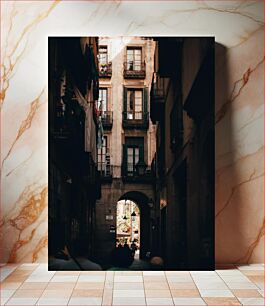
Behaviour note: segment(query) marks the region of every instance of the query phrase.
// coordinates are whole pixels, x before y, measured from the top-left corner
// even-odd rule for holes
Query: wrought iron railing
[[[99,171],[101,177],[112,177],[113,171],[113,167],[109,163],[103,162],[98,162],[97,166],[97,170]]]
[[[113,112],[111,111],[102,111],[101,115],[101,119],[102,121],[103,127],[108,128],[108,127],[111,128],[113,123]]]
[[[146,74],[146,67],[145,62],[141,61],[136,61],[128,61],[124,62],[124,78],[145,78]]]
[[[145,129],[148,128],[149,120],[149,114],[148,112],[144,112],[124,111],[123,114],[123,127],[126,128],[141,128]]]

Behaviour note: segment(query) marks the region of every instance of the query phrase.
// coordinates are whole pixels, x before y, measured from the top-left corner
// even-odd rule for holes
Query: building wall
[[[115,234],[110,234],[109,229],[111,225],[116,227],[116,205],[118,200],[128,191],[135,191],[142,192],[149,198],[153,198],[153,193],[152,184],[130,183],[123,183],[122,176],[123,145],[125,142],[125,137],[144,137],[144,161],[150,167],[156,148],[155,131],[155,127],[149,119],[149,126],[147,130],[143,129],[125,129],[122,125],[123,116],[122,115],[124,106],[123,99],[123,87],[140,88],[147,87],[150,92],[153,73],[154,57],[154,50],[155,44],[153,40],[139,37],[114,37],[112,38],[104,37],[99,38],[99,45],[108,46],[108,60],[112,62],[112,74],[111,78],[100,78],[100,87],[106,87],[110,89],[109,100],[109,110],[113,112],[113,125],[111,130],[105,130],[104,133],[108,137],[109,141],[110,163],[113,168],[112,183],[106,183],[102,180],[102,195],[101,199],[97,201],[96,210],[97,229],[96,234],[97,247],[96,248],[97,258],[104,259],[108,258],[112,249],[115,247]],[[125,79],[123,75],[123,69],[126,58],[126,47],[142,47],[142,58],[146,65],[146,77],[143,79]],[[113,221],[106,220],[106,214],[113,215]],[[150,113],[150,101],[148,101],[148,110]]]

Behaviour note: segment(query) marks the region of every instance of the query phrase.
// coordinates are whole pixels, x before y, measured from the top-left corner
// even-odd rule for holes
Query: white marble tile
[[[134,282],[138,283],[139,282],[143,282],[143,277],[141,276],[117,276],[115,275],[114,279],[114,283],[117,282],[130,282],[134,283]]]
[[[217,290],[201,289],[203,290],[199,290],[201,297],[234,297],[233,293],[229,290]]]
[[[144,285],[141,281],[141,283],[129,283],[117,282],[112,286],[114,286],[114,290],[139,290],[144,289]]]
[[[118,305],[122,306],[129,305],[146,305],[146,303],[145,298],[141,297],[132,297],[128,298],[124,297],[113,297],[112,305]]]
[[[95,297],[87,298],[74,298],[72,297],[69,302],[68,305],[79,305],[77,306],[84,305],[88,305],[86,306],[90,305],[94,306],[101,305],[102,301],[102,298],[93,298]]]
[[[254,284],[250,282],[226,282],[226,286],[227,285],[229,289],[258,289],[258,287]]]
[[[173,300],[172,298],[146,298],[146,304],[151,306],[162,305],[168,306],[173,305],[174,305]]]
[[[242,305],[262,305],[264,306],[264,298],[238,298],[238,299]]]
[[[69,298],[40,298],[37,303],[36,305],[60,305],[58,306],[68,305]]]
[[[202,298],[194,298],[188,297],[190,298],[173,298],[174,302],[174,305],[182,305],[180,306],[187,305],[206,305]]]
[[[144,290],[125,290],[119,289],[121,290],[113,290],[113,297],[129,297],[127,298],[134,297],[145,297],[145,295]]]
[[[62,283],[67,282],[76,282],[78,280],[78,276],[76,275],[70,276],[72,275],[55,275],[51,280],[51,282],[58,282]]]
[[[12,290],[4,289],[2,290],[1,288],[0,292],[0,296],[4,298],[9,298],[13,295],[16,290]]]
[[[6,304],[7,305],[14,305],[18,306],[23,305],[29,306],[34,305],[37,303],[38,298],[10,298]]]
[[[80,275],[78,279],[78,282],[104,282],[105,280],[105,275],[99,276],[101,275]]]

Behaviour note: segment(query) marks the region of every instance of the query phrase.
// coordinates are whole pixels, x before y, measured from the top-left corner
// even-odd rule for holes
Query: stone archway
[[[125,193],[119,198],[119,202],[121,200],[130,200],[136,203],[138,206],[140,210],[140,240],[141,242],[140,247],[140,257],[141,259],[145,258],[147,252],[150,251],[150,208],[148,204],[149,199],[148,198],[144,193],[137,191],[130,191]]]

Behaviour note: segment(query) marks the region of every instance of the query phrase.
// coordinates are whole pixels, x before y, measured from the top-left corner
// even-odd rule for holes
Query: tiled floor
[[[1,266],[1,305],[122,305],[146,305],[151,306],[164,305],[264,305],[264,264],[259,264],[235,266],[217,266],[215,271],[178,271],[169,271],[165,272],[153,271],[136,272],[130,271],[102,271],[70,272],[64,271],[52,272],[47,270],[47,264],[25,264],[19,265],[10,264]]]

